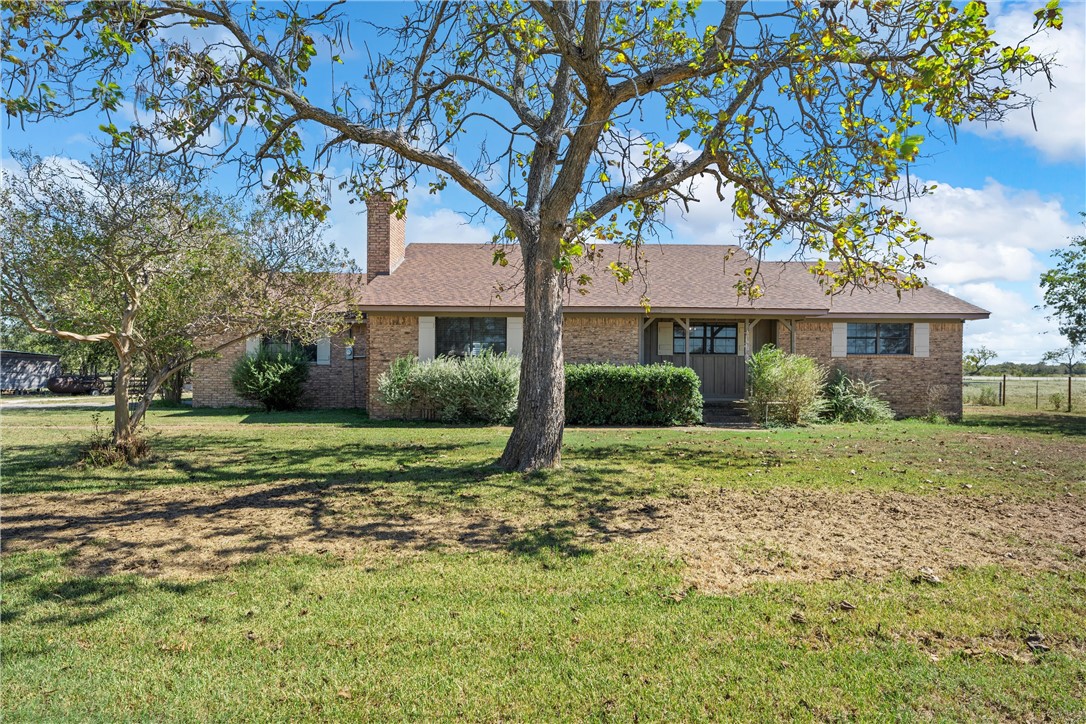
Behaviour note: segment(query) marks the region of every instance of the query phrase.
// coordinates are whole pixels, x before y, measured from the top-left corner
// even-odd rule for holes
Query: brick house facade
[[[367,357],[365,349],[365,325],[355,324],[329,340],[329,352],[327,362],[311,364],[301,403],[305,408],[366,408],[367,392]],[[193,363],[193,407],[257,407],[256,403],[239,398],[234,391],[230,379],[233,365],[252,348],[254,340],[241,340],[226,346],[217,356],[198,360]]]
[[[663,363],[690,366],[698,373],[706,399],[740,399],[745,393],[746,358],[766,343],[816,358],[825,368],[843,370],[848,376],[880,381],[879,392],[900,416],[912,416],[938,412],[956,418],[962,412],[962,342],[964,321],[988,317],[986,311],[931,287],[900,294],[887,287],[828,297],[802,262],[755,262],[734,247],[675,244],[643,248],[637,266],[647,271],[642,279],[621,286],[608,278],[607,264],[631,260],[621,246],[599,248],[601,258],[591,270],[593,285],[567,295],[562,344],[566,362]],[[375,197],[368,200],[368,275],[352,328],[324,343],[327,356],[312,366],[305,404],[314,407],[364,408],[376,419],[392,415],[377,395],[378,379],[394,360],[408,355],[428,359],[451,350],[456,353],[497,343],[511,355],[520,355],[523,331],[523,308],[514,267],[494,266],[492,248],[458,244],[406,243],[406,221],[395,215],[391,198]],[[194,364],[193,406],[242,405],[230,387],[230,369],[237,359],[253,349],[252,340],[231,345],[217,357]],[[765,292],[758,300],[735,296],[735,281],[756,266]],[[352,355],[346,351],[350,339],[355,342]],[[518,256],[514,246],[506,257]]]

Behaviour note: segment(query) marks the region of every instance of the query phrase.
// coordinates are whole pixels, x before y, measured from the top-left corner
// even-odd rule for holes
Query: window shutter
[[[847,323],[833,323],[832,328],[831,353],[831,357],[843,357],[847,356],[848,342],[848,327]]]
[[[672,356],[674,353],[674,341],[673,337],[674,331],[674,323],[669,321],[668,322],[660,321],[657,325],[658,342],[657,347],[657,355],[662,356]]]
[[[930,353],[930,325],[927,323],[918,323],[913,325],[913,354],[917,357],[928,357]]]
[[[249,357],[255,357],[259,352],[261,345],[261,336],[259,335],[249,336],[245,341],[246,345],[246,355]]]
[[[418,356],[420,361],[431,360],[435,358],[436,342],[436,318],[432,316],[420,316],[418,319]]]
[[[744,356],[750,356],[751,351],[748,345],[749,340],[746,337],[746,325],[742,322],[737,322],[737,354]]]
[[[522,356],[523,344],[523,317],[507,317],[507,326],[506,352],[508,356],[514,356],[518,357]]]
[[[331,341],[329,337],[324,337],[317,340],[316,345],[316,365],[330,365]]]

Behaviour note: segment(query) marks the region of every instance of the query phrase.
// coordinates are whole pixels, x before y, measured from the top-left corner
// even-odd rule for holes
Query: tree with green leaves
[[[638,245],[657,232],[667,208],[696,202],[706,186],[744,222],[743,245],[757,257],[781,240],[822,261],[813,268],[830,293],[849,285],[890,284],[909,289],[922,283],[926,237],[899,203],[913,193],[906,172],[930,128],[999,120],[1007,111],[1031,103],[1014,89],[1017,78],[1047,72],[1049,60],[1032,54],[1025,42],[1004,46],[995,41],[985,3],[942,0],[854,0],[847,2],[728,3],[702,7],[695,1],[608,2],[522,1],[421,3],[378,36],[387,46],[369,59],[352,60],[349,21],[341,4],[236,4],[222,0],[139,0],[121,3],[6,3],[2,49],[8,83],[4,99],[8,112],[26,120],[95,109],[108,115],[132,103],[140,120],[128,126],[103,125],[115,142],[172,154],[229,158],[272,185],[281,207],[319,216],[326,208],[319,190],[332,157],[352,159],[345,184],[360,194],[404,191],[416,183],[458,186],[504,225],[495,242],[518,241],[518,252],[497,245],[495,263],[520,265],[526,314],[518,418],[499,464],[508,469],[531,470],[558,464],[564,423],[562,329],[563,297],[604,272],[628,282],[639,269]],[[594,269],[596,242],[624,242],[630,253],[604,270]],[[1036,33],[1063,23],[1058,0],[1037,11]],[[760,295],[759,270],[751,268],[736,291]]]
[[[1071,239],[1069,246],[1055,251],[1053,255],[1057,262],[1054,268],[1047,271],[1041,276],[1040,284],[1043,291],[1044,304],[1052,313],[1051,317],[1057,321],[1059,331],[1069,342],[1072,347],[1086,346],[1086,235],[1080,235]]]
[[[112,348],[104,342],[100,343],[81,344],[34,332],[16,317],[0,316],[0,347],[6,350],[41,353],[59,356],[62,370],[83,374],[112,372],[115,359]]]
[[[999,356],[995,351],[985,346],[970,349],[963,357],[963,372],[968,375],[979,375],[989,364]]]
[[[0,293],[6,313],[18,318],[30,331],[69,342],[110,345],[116,358],[113,443],[120,448],[130,448],[139,424],[161,384],[196,359],[210,355],[257,332],[287,330],[300,335],[319,336],[342,324],[342,314],[353,286],[332,272],[348,264],[344,253],[321,241],[319,224],[258,208],[243,215],[220,198],[196,190],[196,182],[172,173],[167,165],[149,165],[145,158],[134,164],[128,154],[106,153],[87,164],[40,158],[28,152],[15,152],[19,170],[5,170],[0,195]],[[134,374],[146,373],[146,385],[130,408],[129,389]]]

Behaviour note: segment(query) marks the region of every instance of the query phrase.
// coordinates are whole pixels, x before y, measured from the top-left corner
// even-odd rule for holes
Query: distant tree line
[[[1053,375],[1067,375],[1067,365],[1041,362],[1028,363],[1002,362],[994,364],[990,364],[978,371],[965,370],[965,374],[969,375],[992,376],[1002,376],[1002,375],[1027,377]],[[1086,363],[1076,363],[1073,367],[1072,375],[1086,375]]]

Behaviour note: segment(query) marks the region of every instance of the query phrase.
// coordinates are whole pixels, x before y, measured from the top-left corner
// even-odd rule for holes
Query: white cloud
[[[984,282],[947,288],[950,292],[982,307],[993,313],[989,320],[967,322],[963,348],[968,349],[984,346],[997,351],[1000,361],[1027,362],[1038,362],[1045,351],[1059,347],[1065,342],[1057,332],[1055,324],[1045,318],[1045,311],[1036,308],[1042,302],[1036,286],[1026,285],[1015,285],[1018,289],[1013,289],[990,282]]]
[[[705,244],[739,244],[743,225],[734,215],[732,208],[735,193],[730,185],[723,190],[724,200],[719,199],[716,179],[708,176],[694,178],[691,188],[692,195],[699,200],[687,209],[678,201],[672,202],[668,207],[665,218],[665,224],[670,229],[675,241],[682,243]]]
[[[992,312],[991,319],[966,324],[965,349],[984,345],[996,351],[1002,361],[1037,362],[1044,351],[1060,346],[1061,338],[1038,305],[1042,302],[1038,284],[1040,274],[1047,268],[1048,251],[1066,245],[1067,239],[1081,231],[1058,199],[1023,190],[1011,188],[989,179],[981,189],[940,184],[934,194],[913,200],[908,211],[934,239],[928,251],[936,263],[927,270],[930,283]]]
[[[1040,196],[1037,192],[1009,188],[989,178],[981,189],[940,184],[933,194],[915,199],[909,205],[908,212],[934,240],[928,251],[936,263],[927,270],[929,278],[934,284],[958,284],[985,281],[1036,281],[1044,267],[1034,252],[1045,252],[1065,245],[1069,236],[1078,233],[1078,228],[1057,198]]]
[[[1027,43],[1032,51],[1039,55],[1056,54],[1055,65],[1052,71],[1053,89],[1043,75],[1023,80],[1019,89],[1037,100],[1034,110],[1024,109],[1010,113],[1002,123],[989,126],[977,123],[967,126],[974,132],[1019,139],[1039,150],[1051,161],[1081,161],[1086,152],[1086,3],[1072,2],[1064,4],[1064,28],[1059,31],[1049,30]],[[1016,44],[1033,32],[1033,5],[994,12],[995,40],[1006,45]]]

